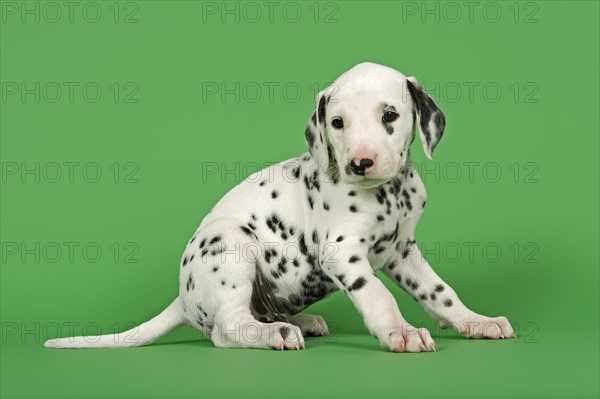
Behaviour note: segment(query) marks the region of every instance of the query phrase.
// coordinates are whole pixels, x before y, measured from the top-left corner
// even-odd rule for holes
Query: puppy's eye
[[[391,122],[397,119],[398,118],[398,114],[396,112],[390,111],[385,111],[383,117],[383,121],[386,122]]]
[[[341,118],[337,117],[339,118],[334,118],[331,122],[332,126],[337,129],[342,129],[344,125],[343,122],[342,118]]]

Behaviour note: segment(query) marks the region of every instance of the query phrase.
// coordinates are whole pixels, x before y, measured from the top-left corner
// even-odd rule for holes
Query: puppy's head
[[[445,116],[429,95],[425,93],[414,78],[405,76],[394,69],[371,63],[362,63],[345,72],[331,86],[317,94],[317,106],[311,117],[305,132],[306,140],[312,156],[322,167],[336,170],[343,182],[360,186],[366,188],[375,187],[392,179],[407,161],[409,147],[414,137],[414,125],[417,125],[425,153],[430,160],[434,149],[441,138],[445,127]]]

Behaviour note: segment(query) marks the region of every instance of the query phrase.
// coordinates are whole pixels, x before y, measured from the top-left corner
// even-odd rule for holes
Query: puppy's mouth
[[[344,183],[349,184],[355,185],[361,188],[374,188],[386,183],[395,177],[399,171],[400,167],[399,165],[395,168],[389,168],[383,171],[375,173],[357,174],[353,173],[349,175],[349,174],[342,172],[341,174],[341,178]]]
[[[365,177],[363,179],[347,183],[355,185],[361,188],[368,189],[377,187],[388,182],[392,178],[384,179],[377,179]]]

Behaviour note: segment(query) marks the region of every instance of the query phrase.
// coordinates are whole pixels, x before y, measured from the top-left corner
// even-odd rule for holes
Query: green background
[[[97,2],[103,15],[95,24],[81,17],[87,2],[77,2],[72,23],[66,15],[53,23],[54,10],[40,8],[40,22],[31,16],[12,15],[13,6],[34,8],[37,2],[3,2],[1,34],[1,156],[2,160],[1,397],[517,397],[599,397],[599,363],[598,216],[599,171],[599,3],[595,1],[477,2],[471,19],[460,1],[462,16],[442,2],[345,1],[341,2],[296,2],[303,16],[294,24],[294,8],[276,7],[272,23],[266,14],[253,23],[254,11],[237,2],[241,17],[202,14],[204,8],[224,4],[177,1]],[[427,169],[428,208],[419,225],[417,237],[434,267],[474,310],[489,315],[506,315],[518,331],[517,341],[469,341],[437,329],[431,319],[399,288],[389,285],[408,321],[431,328],[440,351],[418,355],[387,353],[370,337],[349,301],[339,292],[307,310],[324,316],[334,334],[326,339],[308,339],[305,351],[218,350],[196,330],[180,328],[149,347],[118,350],[44,351],[42,340],[72,332],[94,334],[96,325],[105,333],[153,317],[177,295],[178,261],[187,241],[203,217],[225,192],[261,165],[277,162],[304,153],[303,129],[313,107],[315,91],[355,64],[366,60],[386,64],[420,80],[447,114],[448,128],[431,162],[426,163],[418,142],[413,147],[414,160]],[[40,101],[8,92],[24,83],[30,88],[40,81]],[[55,102],[52,83],[77,82],[72,102],[66,92]],[[83,97],[80,89],[91,81],[103,88],[97,103]],[[207,86],[236,87],[240,96],[203,95]],[[66,162],[79,162],[71,183]],[[53,163],[61,164],[62,176],[54,183]],[[37,166],[41,177],[20,172]],[[265,81],[277,85],[270,99]],[[98,182],[93,181],[96,165],[103,174]],[[208,174],[216,164],[224,176]],[[421,16],[425,6],[439,12]],[[264,89],[256,101],[256,84]],[[86,18],[96,18],[88,5]],[[472,176],[466,165],[476,162]],[[65,249],[74,246],[72,259]]]

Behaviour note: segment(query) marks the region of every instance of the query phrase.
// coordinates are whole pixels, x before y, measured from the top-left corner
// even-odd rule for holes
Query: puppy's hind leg
[[[301,331],[303,336],[324,336],[329,334],[329,329],[322,316],[318,315],[302,314],[297,314],[286,318],[290,321],[289,322],[299,327]]]
[[[285,349],[304,349],[304,341],[300,328],[292,324],[282,322],[264,323],[257,320],[249,313],[241,312],[233,314],[226,314],[225,312],[216,319],[211,335],[211,339],[216,347],[233,348],[250,348],[284,350]]]
[[[287,349],[304,349],[304,342],[301,329],[290,323],[278,321],[270,323],[261,322],[254,317],[251,312],[251,302],[252,292],[254,288],[253,279],[247,277],[243,278],[235,277],[235,289],[225,284],[224,289],[217,292],[218,302],[215,313],[210,337],[216,347],[237,348],[253,348],[282,350]],[[255,269],[257,265],[249,263],[242,265],[236,263],[235,267],[245,269]],[[222,264],[222,268],[234,267],[233,265]]]
[[[257,277],[258,256],[251,248],[259,248],[257,239],[253,232],[234,218],[221,218],[205,226],[199,238],[199,247],[190,249],[186,255],[191,260],[182,269],[180,294],[184,300],[188,312],[186,316],[189,322],[208,334],[216,347],[239,348],[288,349],[304,349],[304,342],[300,328],[286,322],[265,323],[258,320],[252,315],[251,306],[254,282]],[[197,254],[192,260],[193,250]]]

